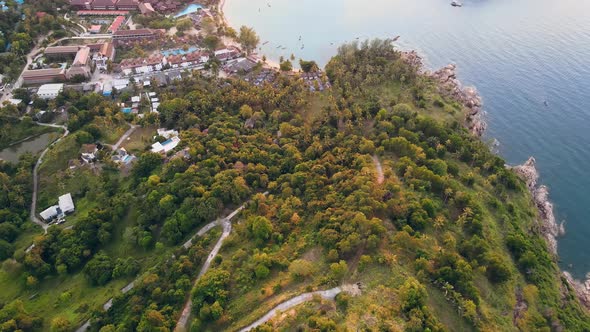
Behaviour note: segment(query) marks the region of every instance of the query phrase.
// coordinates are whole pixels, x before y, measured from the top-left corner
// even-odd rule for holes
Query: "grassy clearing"
[[[146,128],[140,127],[142,128],[137,128],[129,138],[129,139],[122,144],[122,147],[126,149],[130,153],[136,154],[142,152],[151,144],[153,136],[157,133],[155,127],[144,127]]]

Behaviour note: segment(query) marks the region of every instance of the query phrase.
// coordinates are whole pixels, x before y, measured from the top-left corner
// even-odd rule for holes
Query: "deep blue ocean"
[[[464,0],[462,8],[450,7],[450,0],[226,0],[225,13],[234,28],[244,25],[253,26],[265,44],[259,52],[274,60],[294,54],[298,59],[314,60],[323,65],[334,55],[339,44],[359,39],[401,37],[397,44],[400,48],[417,50],[423,55],[428,68],[436,69],[450,63],[457,63],[459,78],[465,85],[474,85],[482,95],[488,128],[485,139],[499,141],[499,153],[511,164],[519,164],[534,155],[541,174],[541,182],[548,186],[558,220],[566,220],[566,235],[559,239],[559,253],[562,267],[581,279],[590,269],[590,249],[585,246],[590,243],[590,176],[586,173],[590,160],[590,0]]]

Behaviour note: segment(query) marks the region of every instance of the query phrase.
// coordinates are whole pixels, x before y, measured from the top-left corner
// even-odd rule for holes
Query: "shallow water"
[[[563,267],[579,278],[590,270],[590,256],[585,250],[586,241],[590,239],[590,177],[584,173],[590,161],[590,79],[590,0],[466,0],[462,8],[450,7],[450,0],[367,0],[226,0],[225,14],[233,26],[248,25],[254,27],[265,44],[259,52],[274,60],[291,55],[324,64],[334,55],[339,44],[357,39],[401,37],[397,44],[402,48],[415,49],[424,55],[429,68],[438,68],[450,63],[458,64],[459,77],[465,85],[475,85],[482,95],[489,125],[486,138],[499,140],[499,153],[511,164],[523,163],[531,154],[536,158],[541,174],[541,181],[550,187],[558,219],[566,221],[566,235],[559,239],[559,252]]]
[[[55,136],[55,133],[45,133],[28,140],[21,143],[16,144],[7,148],[0,150],[0,159],[5,160],[9,162],[16,163],[18,162],[20,156],[27,152],[34,154],[36,154],[44,150],[51,141]]]

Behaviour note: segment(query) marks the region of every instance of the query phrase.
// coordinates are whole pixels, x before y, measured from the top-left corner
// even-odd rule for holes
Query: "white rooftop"
[[[59,207],[61,210],[63,214],[71,212],[73,212],[75,208],[72,198],[70,193],[58,197],[58,201]]]
[[[44,84],[40,86],[37,92],[39,95],[56,94],[63,90],[64,84],[60,83],[55,83],[53,84]]]
[[[50,220],[54,218],[58,215],[58,210],[59,206],[58,205],[54,205],[41,212],[40,211],[40,216],[46,221]]]
[[[131,102],[135,103],[140,102],[141,99],[140,96],[134,96],[132,97],[131,98]]]
[[[166,153],[172,150],[180,143],[180,139],[176,136],[162,143],[158,142],[152,145],[152,152],[159,153],[163,152]]]

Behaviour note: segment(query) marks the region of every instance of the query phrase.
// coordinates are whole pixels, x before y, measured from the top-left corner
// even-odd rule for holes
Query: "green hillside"
[[[33,250],[23,252],[34,232],[26,229],[26,207],[0,195],[0,203],[9,205],[0,216],[1,228],[15,220],[11,238],[0,236],[12,249],[0,275],[1,296],[0,331],[73,330],[91,318],[90,331],[174,331],[187,298],[193,299],[189,324],[181,329],[196,331],[236,331],[256,321],[277,305],[301,294],[343,286],[334,300],[316,295],[312,300],[285,310],[257,329],[261,331],[533,331],[590,331],[590,317],[561,277],[560,272],[543,239],[534,206],[524,183],[488,147],[464,128],[465,110],[460,103],[440,94],[435,82],[404,61],[388,41],[376,41],[342,46],[325,69],[333,87],[326,92],[312,94],[302,81],[285,75],[259,88],[239,80],[195,76],[158,92],[162,99],[158,116],[148,116],[138,122],[145,128],[162,127],[179,129],[182,144],[167,157],[140,149],[132,170],[120,171],[107,156],[100,156],[103,165],[99,170],[75,169],[45,176],[42,198],[69,191],[81,205],[72,221],[35,238]],[[75,129],[65,142],[76,152],[87,136],[106,137],[108,129],[125,127],[112,102],[71,93],[57,102],[74,109],[68,126]],[[200,228],[246,203],[244,210],[231,220],[231,229],[217,256],[211,258],[211,268],[194,284],[200,270],[227,225],[221,222],[187,249],[181,245]],[[46,173],[67,161],[58,159],[59,144],[42,169]],[[138,276],[133,289],[123,294],[120,289]],[[0,178],[5,187],[27,185]],[[23,160],[21,173],[28,172],[31,162]],[[103,311],[103,303],[114,296],[111,308]],[[15,175],[19,169],[6,167],[2,172]],[[188,154],[171,156],[184,148]]]

